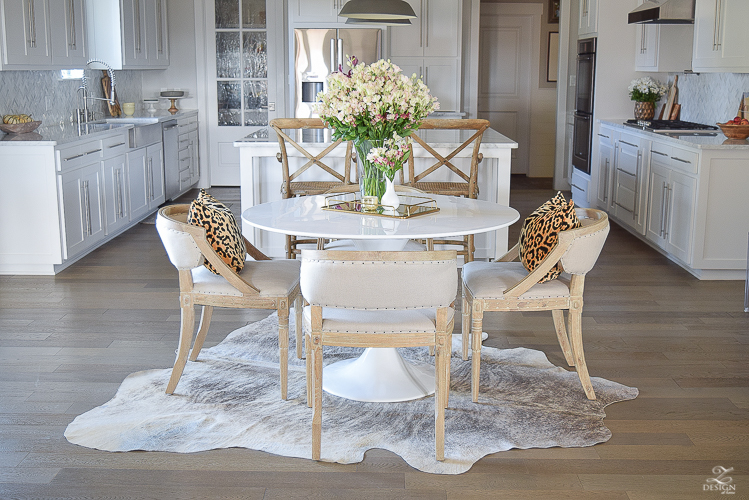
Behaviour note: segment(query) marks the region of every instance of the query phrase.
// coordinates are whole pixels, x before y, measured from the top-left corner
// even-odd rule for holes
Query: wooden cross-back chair
[[[326,127],[320,118],[284,118],[271,120],[270,125],[276,133],[279,144],[280,151],[277,155],[277,160],[281,163],[283,179],[281,194],[284,199],[300,196],[323,194],[331,189],[352,184],[351,179],[351,167],[353,151],[352,141],[346,141],[343,173],[336,170],[329,165],[328,159],[333,157],[329,155],[342,144],[342,140],[336,140],[319,153],[315,154],[310,152],[297,142],[294,131],[309,129],[325,129]],[[294,258],[300,251],[297,246],[303,244],[316,244],[316,239],[300,239],[294,236],[286,236],[286,246],[287,258]],[[302,157],[308,159],[300,167],[296,168],[289,163],[289,149],[287,145],[300,153]],[[324,172],[329,179],[323,180],[302,180],[301,175],[313,168],[317,173]],[[291,132],[286,134],[285,129]]]
[[[178,269],[179,277],[181,318],[180,339],[174,366],[166,390],[166,394],[172,394],[176,388],[188,359],[195,362],[200,352],[208,331],[214,307],[265,309],[275,309],[278,315],[279,331],[279,359],[281,398],[287,399],[289,317],[291,304],[295,307],[297,356],[302,357],[302,338],[301,321],[302,299],[299,282],[300,261],[284,260],[271,260],[245,239],[244,243],[249,256],[255,260],[247,260],[241,272],[237,273],[224,262],[206,238],[206,232],[203,227],[189,224],[187,220],[190,204],[169,205],[158,210],[156,227],[172,264]],[[191,351],[195,317],[194,305],[203,305],[198,331]],[[212,273],[203,264],[205,260],[209,262],[219,271],[218,275]]]
[[[472,397],[474,402],[478,401],[483,317],[486,311],[551,311],[558,341],[568,365],[575,367],[587,399],[594,400],[595,394],[588,372],[583,350],[582,323],[583,295],[585,276],[595,265],[609,232],[609,221],[605,212],[594,209],[575,208],[581,227],[560,232],[557,245],[543,258],[532,272],[528,272],[521,262],[513,262],[519,259],[519,243],[495,262],[474,262],[464,265],[462,269],[463,306],[462,311],[463,359],[467,359],[469,331],[471,339],[472,373],[471,379]],[[562,277],[542,283],[537,282],[558,263],[561,263],[569,279]],[[567,329],[563,316],[567,310]]]
[[[424,119],[420,125],[418,130],[411,134],[413,142],[420,145],[436,162],[418,170],[411,144],[411,154],[408,160],[408,179],[404,182],[408,185],[428,193],[463,197],[477,199],[479,191],[477,181],[479,164],[484,159],[480,149],[484,131],[490,127],[489,120],[477,119]],[[418,132],[430,130],[466,131],[466,137],[455,141],[461,143],[448,154],[443,155],[428,144],[426,140],[420,136]],[[467,235],[460,240],[456,239],[434,240],[434,244],[447,244],[458,245],[464,248],[457,253],[464,256],[465,263],[472,261],[475,249],[473,235]],[[471,151],[468,169],[460,168],[454,160],[459,157],[465,157],[464,149]],[[458,178],[448,181],[435,179],[447,169]],[[444,142],[440,138],[437,142]]]

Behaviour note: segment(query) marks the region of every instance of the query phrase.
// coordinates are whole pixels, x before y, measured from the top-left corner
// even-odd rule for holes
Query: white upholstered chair
[[[520,262],[513,262],[519,256],[519,244],[495,262],[469,262],[462,267],[463,313],[462,329],[463,337],[463,359],[467,359],[469,331],[471,339],[472,373],[471,382],[473,402],[478,400],[483,316],[486,311],[530,311],[551,310],[558,341],[568,364],[575,367],[587,398],[593,400],[595,396],[586,365],[583,348],[581,324],[585,275],[592,269],[600,253],[609,231],[609,222],[606,213],[599,210],[576,208],[582,227],[560,232],[557,246],[541,261],[536,269],[529,273]],[[560,278],[539,284],[539,280],[559,261],[566,272]],[[568,311],[568,325],[565,329],[564,310]]]
[[[444,460],[444,410],[447,405],[450,366],[451,338],[454,322],[455,281],[457,277],[457,257],[455,251],[411,252],[360,252],[303,250],[300,281],[302,292],[309,306],[305,307],[303,317],[306,340],[308,402],[313,408],[312,435],[312,457],[319,461],[321,451],[323,346],[391,347],[431,346],[436,349],[435,368],[436,377],[435,398],[435,443],[437,460]]]
[[[188,204],[165,206],[158,211],[156,226],[170,260],[179,272],[181,319],[180,340],[175,362],[166,392],[171,395],[176,388],[188,358],[192,361],[196,360],[206,337],[214,307],[277,309],[279,325],[279,354],[281,397],[287,399],[289,315],[290,305],[295,303],[297,354],[301,358],[301,318],[302,302],[299,284],[299,262],[294,260],[271,260],[245,239],[245,245],[249,255],[255,260],[247,260],[241,272],[237,274],[219,257],[205,237],[205,228],[187,224]],[[194,305],[203,305],[199,330],[190,354],[190,348],[194,327]],[[220,275],[213,274],[203,264],[206,259],[219,271]]]

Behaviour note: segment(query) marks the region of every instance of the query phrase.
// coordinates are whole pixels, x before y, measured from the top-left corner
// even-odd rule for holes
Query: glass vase
[[[369,152],[373,147],[383,147],[385,140],[370,140],[358,138],[354,140],[354,146],[356,150],[360,190],[361,196],[363,201],[367,199],[366,197],[376,197],[376,203],[380,202],[386,190],[386,177],[383,171],[379,170],[375,165],[366,159]]]

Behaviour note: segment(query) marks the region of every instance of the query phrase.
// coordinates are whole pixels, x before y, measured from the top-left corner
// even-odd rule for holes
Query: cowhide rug
[[[480,403],[470,401],[470,362],[460,358],[460,335],[453,336],[450,399],[446,415],[445,462],[436,462],[434,444],[434,402],[432,397],[403,403],[360,403],[323,393],[322,460],[343,463],[359,463],[368,449],[383,448],[398,454],[412,467],[429,473],[456,474],[468,471],[475,462],[486,455],[515,448],[584,447],[607,441],[612,435],[603,422],[607,404],[636,398],[638,390],[599,378],[592,378],[598,400],[586,400],[576,373],[552,365],[541,351],[519,348],[502,350],[488,347],[482,349]],[[169,397],[164,391],[172,368],[141,371],[127,376],[112,400],[77,417],[65,430],[65,437],[73,444],[109,451],[149,450],[186,453],[221,448],[242,447],[290,457],[311,458],[311,410],[306,403],[304,361],[290,356],[288,401],[280,400],[277,340],[277,318],[275,314],[233,332],[220,344],[202,351],[197,362],[188,362],[175,393]],[[362,349],[344,348],[324,348],[325,364],[358,355]],[[413,362],[433,364],[426,348],[399,349],[403,356]],[[288,352],[295,353],[293,337]]]

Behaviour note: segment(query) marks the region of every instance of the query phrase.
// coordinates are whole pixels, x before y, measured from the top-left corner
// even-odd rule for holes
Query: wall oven
[[[578,40],[577,70],[575,103],[576,107],[574,115],[572,163],[574,167],[583,172],[590,174],[590,159],[591,151],[595,72],[596,38]]]

